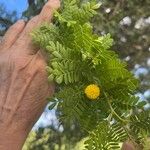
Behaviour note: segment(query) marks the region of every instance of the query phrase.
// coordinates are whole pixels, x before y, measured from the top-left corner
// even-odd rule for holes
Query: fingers
[[[45,5],[42,10],[40,14],[37,16],[31,19],[26,26],[23,32],[17,42],[18,44],[21,43],[21,45],[26,48],[21,49],[24,50],[26,50],[27,53],[32,54],[35,52],[36,53],[37,51],[33,49],[32,45],[32,41],[30,35],[30,34],[34,28],[36,28],[42,24],[44,22],[50,22],[51,18],[52,20],[54,10],[58,9],[60,5],[60,4],[59,0],[49,0]]]
[[[25,22],[23,20],[19,20],[19,21],[15,23],[15,24],[10,27],[3,38],[1,45],[1,49],[7,49],[11,47],[15,42],[18,38],[20,34],[24,28],[25,26]]]
[[[19,49],[19,52],[27,54],[32,54],[36,53],[33,51],[36,51],[34,46],[32,44],[32,40],[30,34],[34,28],[38,25],[38,17],[40,16],[36,16],[32,18],[27,24],[20,36],[14,45],[14,46],[18,47],[18,46],[22,49]]]
[[[135,150],[135,146],[134,148],[133,144],[131,144],[131,143],[126,141],[126,142],[123,143],[122,150]]]
[[[49,0],[43,8],[39,16],[39,23],[41,24],[43,22],[48,22],[52,19],[54,10],[57,10],[60,6],[60,1],[58,0]]]

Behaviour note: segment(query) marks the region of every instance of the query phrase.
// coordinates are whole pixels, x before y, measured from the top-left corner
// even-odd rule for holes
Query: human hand
[[[136,149],[132,142],[130,141],[125,141],[122,146],[122,150],[139,150],[141,149]]]
[[[124,142],[122,146],[122,149],[120,150],[142,150],[143,148],[143,146],[132,142],[132,141],[127,140],[127,141]]]
[[[43,8],[40,14],[31,19],[26,25],[24,21],[20,20],[9,29],[5,35],[2,42],[0,46],[0,149],[15,150],[21,149],[22,146],[30,130],[41,114],[43,110],[47,103],[46,98],[48,95],[52,95],[54,91],[54,85],[49,85],[47,79],[47,74],[45,69],[46,65],[45,59],[39,49],[32,45],[30,34],[34,28],[40,26],[44,22],[49,22],[52,18],[54,9],[58,9],[60,4],[59,0],[49,0]]]

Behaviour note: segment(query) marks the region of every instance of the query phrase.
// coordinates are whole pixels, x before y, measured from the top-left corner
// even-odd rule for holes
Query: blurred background
[[[92,20],[94,27],[95,32],[101,35],[108,33],[110,33],[115,42],[112,48],[120,57],[120,58],[128,63],[128,69],[133,72],[136,78],[139,78],[140,82],[140,87],[135,95],[138,95],[142,101],[149,101],[145,108],[146,109],[150,108],[150,5],[150,0],[102,0],[102,5],[98,11],[98,15]],[[57,118],[58,112],[54,110],[49,111],[47,107],[37,123],[36,124],[30,134],[24,146],[23,150],[82,150],[83,144],[86,136],[80,129],[79,125],[74,123],[64,124],[60,124]],[[20,18],[27,20],[39,13],[46,0],[0,0],[0,37],[3,37],[8,28]]]

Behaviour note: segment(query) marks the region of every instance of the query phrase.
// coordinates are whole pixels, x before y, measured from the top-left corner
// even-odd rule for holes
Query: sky
[[[27,1],[28,0],[0,0],[0,3],[3,3],[5,6],[7,11],[10,12],[15,10],[15,12],[16,10],[18,15],[20,18],[22,13],[25,9],[26,11],[27,6],[28,8]]]

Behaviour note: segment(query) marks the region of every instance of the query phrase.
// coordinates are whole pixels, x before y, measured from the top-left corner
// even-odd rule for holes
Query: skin
[[[0,150],[20,150],[28,134],[32,127],[39,117],[43,111],[47,103],[46,97],[52,95],[54,91],[54,85],[52,84],[49,85],[47,79],[47,74],[45,69],[46,65],[46,61],[40,50],[33,46],[29,33],[36,27],[40,26],[44,22],[49,22],[52,18],[54,10],[59,8],[60,4],[59,0],[49,0],[43,8],[40,14],[31,19],[27,24],[22,20],[19,21],[12,26],[6,33],[0,46]]]
[[[27,24],[22,20],[19,21],[9,28],[3,39],[3,40],[0,44],[0,150],[21,150],[22,147],[26,139],[28,134],[35,123],[43,111],[47,103],[46,98],[47,96],[51,96],[54,92],[54,85],[52,82],[49,86],[47,79],[47,74],[45,69],[46,65],[46,60],[39,49],[34,46],[31,39],[30,34],[34,28],[40,26],[44,22],[49,22],[52,18],[54,10],[58,9],[60,6],[59,0],[49,0],[45,5],[42,10],[40,14],[31,19]],[[125,143],[122,149],[125,150],[134,150],[131,144]]]
[[[134,145],[129,141],[127,141],[123,143],[122,150],[139,150],[141,149],[136,149]]]

